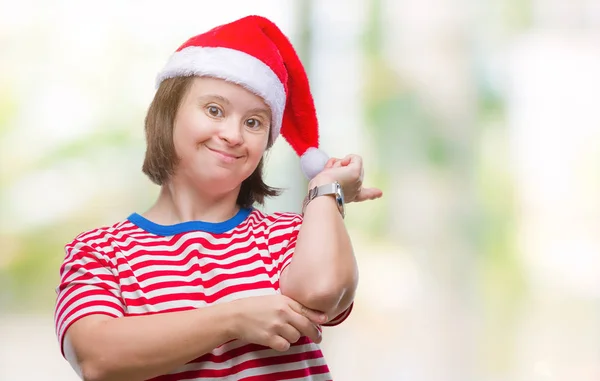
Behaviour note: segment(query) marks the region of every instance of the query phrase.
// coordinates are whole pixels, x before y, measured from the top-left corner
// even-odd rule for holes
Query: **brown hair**
[[[159,87],[150,105],[145,119],[146,149],[142,170],[156,185],[163,185],[173,175],[179,160],[176,154],[173,139],[174,122],[181,102],[191,85],[194,77],[175,77],[163,81]],[[265,185],[263,178],[263,169],[264,157],[260,161],[254,172],[242,182],[236,204],[243,208],[251,207],[255,203],[264,204],[265,197],[272,197],[280,194],[282,190]],[[272,139],[270,135],[267,148],[273,144]]]

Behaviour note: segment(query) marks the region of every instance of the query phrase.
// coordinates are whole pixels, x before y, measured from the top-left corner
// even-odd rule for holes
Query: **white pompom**
[[[301,167],[304,174],[309,180],[313,178],[324,169],[326,164],[329,159],[328,155],[323,151],[317,148],[311,147],[306,150],[306,151],[300,158]]]

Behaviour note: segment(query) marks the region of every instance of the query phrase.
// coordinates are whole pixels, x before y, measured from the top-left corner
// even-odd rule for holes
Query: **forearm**
[[[337,208],[334,198],[330,196],[321,196],[311,201],[305,210],[303,223],[299,233],[293,257],[281,280],[281,289],[283,294],[292,298],[309,308],[326,312],[331,319],[347,308],[352,303],[358,280],[358,270],[350,239],[342,218]]]
[[[72,326],[67,337],[71,341],[71,345],[84,380],[130,381],[147,379],[167,373],[210,351],[233,338],[231,330],[231,317],[228,304],[222,304],[188,311],[142,316],[104,319],[90,322],[83,322],[84,318]],[[88,325],[77,327],[80,322]]]

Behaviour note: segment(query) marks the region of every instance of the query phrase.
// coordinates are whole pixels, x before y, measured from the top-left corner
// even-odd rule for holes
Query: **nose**
[[[242,144],[243,140],[242,129],[240,128],[240,124],[232,120],[222,124],[222,128],[219,131],[219,138],[224,141],[231,146],[236,146]]]

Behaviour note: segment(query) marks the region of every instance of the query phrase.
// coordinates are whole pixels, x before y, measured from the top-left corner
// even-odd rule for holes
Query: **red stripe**
[[[89,310],[90,312],[94,312],[98,311],[98,307],[104,306],[105,307],[110,307],[110,308],[120,312],[122,316],[124,312],[120,305],[108,301],[100,300],[96,300],[87,302],[80,305],[75,308],[67,314],[63,316],[58,318],[59,325],[62,325],[64,321],[68,320],[71,316],[83,310]],[[105,312],[108,314],[110,312]]]
[[[243,236],[239,236],[231,239],[226,243],[214,243],[209,240],[210,237],[200,237],[196,236],[190,237],[189,234],[181,234],[176,236],[169,242],[143,242],[132,240],[126,244],[120,244],[116,250],[119,252],[127,252],[129,260],[133,260],[143,255],[147,255],[149,252],[174,253],[181,253],[194,245],[206,250],[223,252],[218,254],[211,254],[216,258],[227,258],[223,255],[229,256],[231,252],[231,246],[242,243],[249,244],[256,244],[256,237],[250,238],[250,234]],[[110,244],[100,245],[98,246],[109,250],[109,254],[115,254],[115,248],[113,247],[114,240],[110,239]]]
[[[203,362],[222,363],[231,360],[237,357],[242,356],[248,353],[270,349],[268,347],[256,344],[249,344],[227,351],[220,355],[215,355],[212,353],[207,353],[192,362],[199,363]],[[310,358],[317,358],[322,357],[322,355],[315,357],[306,357],[304,352],[300,352],[300,353],[288,355],[287,360],[281,363],[295,362]],[[312,341],[307,337],[302,337],[290,347],[300,346],[312,343]],[[280,358],[283,356],[277,355],[272,357]]]
[[[174,301],[202,301],[211,304],[216,302],[226,296],[231,294],[250,290],[269,289],[273,289],[273,284],[269,281],[260,281],[255,283],[233,285],[225,288],[211,295],[206,295],[200,292],[188,293],[176,293],[163,295],[151,298],[141,297],[133,299],[127,298],[125,300],[126,305],[133,307],[134,306],[138,307],[146,305],[151,306],[162,303],[166,303]]]
[[[329,372],[328,365],[320,365],[307,368],[287,371],[278,372],[269,374],[263,374],[255,376],[242,378],[240,381],[278,381],[301,378],[319,374],[324,374]]]
[[[237,239],[241,237],[248,238],[248,236],[266,236],[268,233],[268,227],[263,224],[258,224],[254,226],[250,224],[246,221],[231,231],[226,233],[216,234],[199,231],[193,233],[195,239],[205,240],[209,239],[216,240],[229,240],[233,238]],[[140,244],[148,246],[173,245],[183,237],[190,235],[190,232],[176,234],[171,236],[165,236],[149,235],[148,237],[154,240],[154,242],[139,242]],[[131,241],[132,235],[127,234],[117,238],[118,234],[113,234],[103,237],[99,235],[98,239],[102,238],[102,240],[115,242],[120,244],[120,246],[128,250],[131,249],[132,242],[126,243],[127,240]],[[104,248],[110,248],[110,245],[105,242],[98,242],[97,245]],[[227,245],[227,243],[217,244],[222,246]]]
[[[84,298],[91,297],[91,302],[84,303],[72,310],[69,314],[69,316],[84,308],[91,305],[104,306],[108,306],[117,310],[123,313],[124,311],[121,301],[110,292],[103,292],[99,290],[92,290],[81,292],[76,291],[82,287],[73,287],[68,294],[61,295],[57,301],[57,306],[61,305],[67,298],[67,296],[75,292],[77,295],[68,302],[63,305],[55,314],[56,318],[61,321],[69,317],[67,316],[63,317],[64,312],[68,309],[75,303]],[[114,300],[113,302],[98,299],[93,297],[102,295],[100,296],[106,296]]]
[[[63,263],[60,269],[60,274],[61,272],[63,278],[68,277],[73,273],[79,270],[83,269],[85,274],[88,270],[99,269],[105,268],[94,257],[90,258],[90,255],[82,251],[76,251],[71,257],[68,262]]]
[[[182,254],[190,246],[186,244],[176,251],[164,252],[166,251],[157,251],[139,250],[136,254],[132,255],[127,254],[126,262],[122,257],[117,259],[118,265],[127,264],[133,271],[150,266],[186,266],[195,261],[199,261],[215,260],[221,262],[226,262],[229,258],[243,254],[247,254],[255,248],[266,252],[269,248],[265,245],[259,245],[251,244],[235,248],[220,254],[215,254],[199,253],[197,249],[192,249],[182,258],[172,258]],[[131,263],[132,259],[141,256],[147,256],[139,263]],[[155,255],[161,255],[158,259]],[[202,264],[202,266],[210,265],[208,264]]]
[[[158,381],[175,380],[179,380],[191,378],[215,378],[231,376],[246,370],[296,362],[304,360],[323,358],[320,350],[316,350],[295,355],[281,355],[270,357],[250,360],[231,366],[233,367],[222,369],[201,369],[182,372],[175,375],[171,375],[162,378],[158,377],[152,380]],[[300,374],[298,377],[314,374],[324,373],[328,372],[327,366],[318,366],[309,368],[283,372],[281,374],[289,373],[290,374]],[[273,380],[282,380],[282,378],[269,378]],[[247,379],[255,379],[254,376]],[[295,377],[286,377],[288,379]],[[280,373],[272,373],[275,375]],[[319,373],[314,373],[316,371]]]
[[[198,257],[196,253],[191,253],[185,257],[176,261],[149,259],[141,263],[135,265],[131,265],[123,258],[117,259],[118,267],[127,268],[120,271],[120,276],[124,278],[132,276],[135,276],[137,280],[142,282],[152,278],[165,275],[188,276],[197,273],[201,273],[205,274],[217,270],[223,270],[232,269],[258,262],[267,266],[271,266],[274,262],[274,258],[256,253],[228,263],[209,262],[207,257],[202,254]],[[179,267],[180,269],[155,270],[141,274],[134,274],[131,270],[139,272],[149,266],[162,267],[160,266]],[[249,246],[247,251],[251,251]],[[207,263],[198,263],[203,261]]]
[[[168,290],[169,293],[177,292],[176,288],[181,287],[198,287],[198,292],[210,292],[213,288],[218,286],[222,283],[225,284],[234,282],[236,280],[245,281],[249,285],[255,284],[261,275],[270,278],[261,280],[263,282],[270,282],[271,287],[277,282],[269,280],[275,277],[273,273],[277,273],[277,268],[270,272],[263,268],[255,269],[235,274],[220,274],[204,280],[199,277],[195,279],[170,280],[160,281],[141,287],[137,282],[126,285],[121,285],[121,292],[126,293],[148,293],[162,290],[166,288],[170,288],[176,290]],[[164,274],[156,274],[157,279]]]
[[[109,227],[98,228],[79,234],[75,239],[75,241],[86,242],[99,239],[104,239],[107,235],[124,232],[139,230],[140,228],[130,223],[125,223],[121,222]]]

